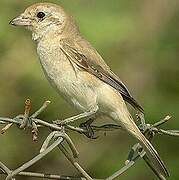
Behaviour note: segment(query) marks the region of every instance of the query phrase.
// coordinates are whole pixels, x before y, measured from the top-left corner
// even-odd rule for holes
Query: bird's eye
[[[37,15],[38,18],[41,19],[45,17],[45,13],[43,12],[38,12]]]

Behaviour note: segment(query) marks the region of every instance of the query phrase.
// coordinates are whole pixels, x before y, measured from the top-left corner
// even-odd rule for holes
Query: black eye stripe
[[[41,19],[45,17],[45,13],[43,12],[38,12],[37,15],[37,17]]]

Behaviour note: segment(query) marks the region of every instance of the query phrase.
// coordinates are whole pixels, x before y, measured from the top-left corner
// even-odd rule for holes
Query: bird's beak
[[[31,19],[26,17],[22,15],[19,16],[13,19],[8,23],[15,26],[30,26],[31,24],[32,19],[31,21]]]

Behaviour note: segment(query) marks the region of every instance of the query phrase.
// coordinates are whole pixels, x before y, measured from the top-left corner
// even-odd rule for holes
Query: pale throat
[[[39,29],[33,32],[32,33],[32,40],[38,43],[40,40],[45,39],[53,39],[61,34],[62,34],[63,28],[54,24],[55,25],[51,24],[50,25],[45,27],[46,28]]]

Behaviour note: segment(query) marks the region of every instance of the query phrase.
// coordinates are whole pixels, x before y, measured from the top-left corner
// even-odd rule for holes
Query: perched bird
[[[103,115],[110,117],[112,119],[130,134],[138,140],[146,152],[151,161],[161,176],[165,177],[170,176],[163,162],[160,158],[157,152],[152,145],[140,131],[133,120],[126,106],[125,101],[132,105],[138,111],[143,112],[142,108],[132,97],[126,87],[121,81],[110,69],[103,59],[87,40],[82,37],[73,18],[66,13],[63,8],[55,4],[47,3],[37,3],[29,7],[21,14],[10,22],[10,24],[18,26],[23,26],[32,31],[32,37],[37,45],[37,52],[44,72],[51,85],[70,103],[80,110],[82,113],[67,119],[62,122],[63,124],[72,122],[78,119],[94,116],[96,117]]]

